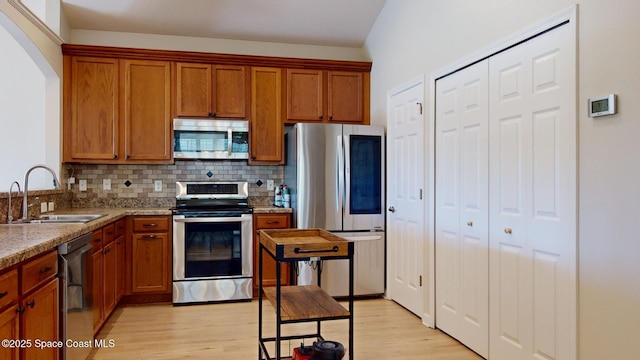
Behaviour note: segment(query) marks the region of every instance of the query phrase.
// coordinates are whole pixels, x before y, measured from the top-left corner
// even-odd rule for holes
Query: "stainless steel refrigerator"
[[[293,226],[299,228],[323,228],[355,242],[354,267],[354,295],[376,295],[384,293],[385,265],[385,139],[384,128],[380,126],[300,123],[286,129],[287,161],[285,167],[285,182],[290,190],[290,199],[293,210]],[[345,261],[327,261],[322,267],[322,286],[331,296],[348,296],[347,265]],[[298,263],[298,284],[315,284],[318,265],[314,263]]]

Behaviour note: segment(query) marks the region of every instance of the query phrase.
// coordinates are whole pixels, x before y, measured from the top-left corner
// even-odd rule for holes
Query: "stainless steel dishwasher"
[[[92,347],[80,346],[80,344],[93,344],[93,301],[92,296],[93,290],[92,247],[91,242],[92,234],[88,233],[59,246],[58,250],[61,273],[60,274],[61,285],[60,300],[61,338],[65,346],[62,347],[62,359],[74,360],[79,359],[87,359]]]

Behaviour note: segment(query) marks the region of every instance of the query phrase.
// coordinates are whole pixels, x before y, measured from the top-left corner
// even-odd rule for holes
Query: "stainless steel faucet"
[[[45,165],[36,165],[27,170],[25,175],[23,197],[23,214],[22,221],[28,221],[28,181],[30,173],[37,168],[41,168],[47,170],[52,174],[54,186],[57,190],[61,188],[60,183],[54,170],[49,167]]]
[[[17,184],[18,190],[18,197],[20,194],[21,190],[20,185],[17,181],[13,181],[11,184],[9,191],[8,198],[8,209],[7,224],[11,224],[13,219],[12,212],[12,194],[13,186]]]

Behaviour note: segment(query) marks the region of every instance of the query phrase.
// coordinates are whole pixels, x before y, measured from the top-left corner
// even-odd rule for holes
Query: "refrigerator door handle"
[[[344,173],[344,147],[342,139],[342,135],[338,135],[336,139],[336,146],[337,162],[336,160],[337,168],[337,182],[338,188],[336,192],[337,199],[336,203],[337,205],[336,212],[342,215],[344,204],[343,205],[344,197],[344,182],[345,178]]]

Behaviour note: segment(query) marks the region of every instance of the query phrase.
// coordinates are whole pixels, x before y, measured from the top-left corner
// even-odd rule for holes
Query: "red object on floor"
[[[299,346],[301,347],[294,348],[292,360],[310,360],[312,356],[312,346]]]

